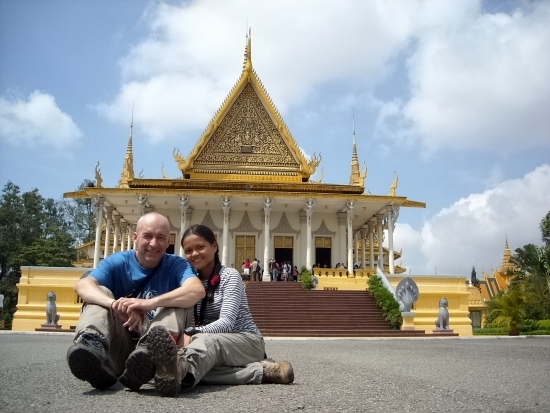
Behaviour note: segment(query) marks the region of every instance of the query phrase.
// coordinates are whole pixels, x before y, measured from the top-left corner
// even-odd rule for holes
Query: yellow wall
[[[19,292],[18,303],[12,326],[14,331],[33,331],[46,322],[46,313],[47,295],[48,291],[55,291],[57,298],[56,302],[57,312],[60,316],[59,324],[65,329],[75,326],[78,321],[82,304],[78,302],[78,296],[74,290],[74,286],[80,277],[90,269],[82,268],[50,267],[21,267],[22,275],[18,284]]]
[[[74,290],[74,286],[80,277],[90,269],[82,268],[22,267],[22,276],[18,285],[19,291],[17,310],[14,317],[12,329],[18,331],[33,331],[46,321],[46,296],[48,291],[54,291],[57,296],[57,310],[61,317],[59,322],[65,330],[77,324],[80,313],[81,305],[78,301],[78,296]],[[461,336],[472,336],[472,330],[468,307],[469,289],[465,282],[466,277],[448,276],[415,276],[407,275],[415,281],[419,289],[419,298],[412,311],[416,314],[414,318],[414,328],[420,330],[425,330],[428,335],[434,330],[439,308],[439,300],[445,296],[449,301],[450,327]],[[322,269],[320,274],[316,269],[316,275],[319,281],[318,289],[332,288],[342,290],[357,290],[364,291],[368,288],[367,281],[373,270],[357,270],[355,276],[347,277],[347,269]],[[387,276],[394,289],[404,277],[403,275]]]
[[[450,328],[461,336],[472,336],[473,334],[468,306],[470,293],[466,281],[466,277],[452,276],[422,275],[424,276],[406,275],[415,281],[419,290],[419,298],[411,311],[415,313],[414,326],[416,330],[425,330],[427,334],[432,334],[435,327],[435,321],[438,317],[439,305],[439,300],[444,297],[448,299],[449,322]],[[357,270],[355,278],[346,276],[346,270],[332,269],[323,269],[319,275],[316,270],[316,275],[319,281],[318,289],[325,289],[336,288],[340,290],[364,290],[368,288],[367,282],[372,270]],[[405,276],[401,275],[387,275],[388,279],[395,289],[398,284]]]

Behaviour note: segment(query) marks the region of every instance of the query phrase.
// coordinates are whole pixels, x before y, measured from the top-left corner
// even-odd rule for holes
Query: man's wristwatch
[[[189,336],[192,336],[198,333],[201,333],[201,331],[195,327],[193,326],[189,327],[187,327],[184,331],[185,334]]]

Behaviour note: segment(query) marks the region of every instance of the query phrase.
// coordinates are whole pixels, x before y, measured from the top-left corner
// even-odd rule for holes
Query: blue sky
[[[134,104],[134,169],[149,178],[162,178],[162,164],[167,175],[176,178],[179,172],[171,155],[174,146],[187,155],[241,73],[247,27],[251,27],[253,65],[300,147],[309,155],[320,152],[324,183],[348,183],[350,172],[353,114],[360,162],[369,168],[365,186],[372,194],[387,194],[395,171],[399,177],[398,194],[428,204],[426,209],[402,210],[395,231],[396,247],[404,252],[402,263],[414,273],[469,274],[473,265],[478,273],[500,266],[506,235],[512,249],[540,241],[539,221],[550,209],[550,1],[492,1],[295,1],[211,0],[180,2],[141,1],[1,0],[0,5],[0,176],[2,184],[10,180],[26,191],[37,187],[42,195],[58,199],[87,178],[92,179],[98,160],[105,186],[115,186],[120,176]]]

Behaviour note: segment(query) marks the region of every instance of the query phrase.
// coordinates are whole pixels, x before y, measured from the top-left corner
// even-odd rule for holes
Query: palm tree
[[[494,324],[500,327],[504,327],[508,329],[510,335],[517,334],[520,324],[525,317],[525,300],[523,292],[519,285],[515,285],[506,292],[499,295],[492,299],[490,303],[489,316],[492,319]]]

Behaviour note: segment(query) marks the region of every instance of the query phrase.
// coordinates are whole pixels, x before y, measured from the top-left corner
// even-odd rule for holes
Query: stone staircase
[[[304,290],[299,282],[248,282],[246,288],[249,305],[253,318],[263,335],[267,337],[400,337],[425,336],[425,330],[416,330],[410,331],[394,330],[384,318],[373,297],[365,291],[317,290]]]

